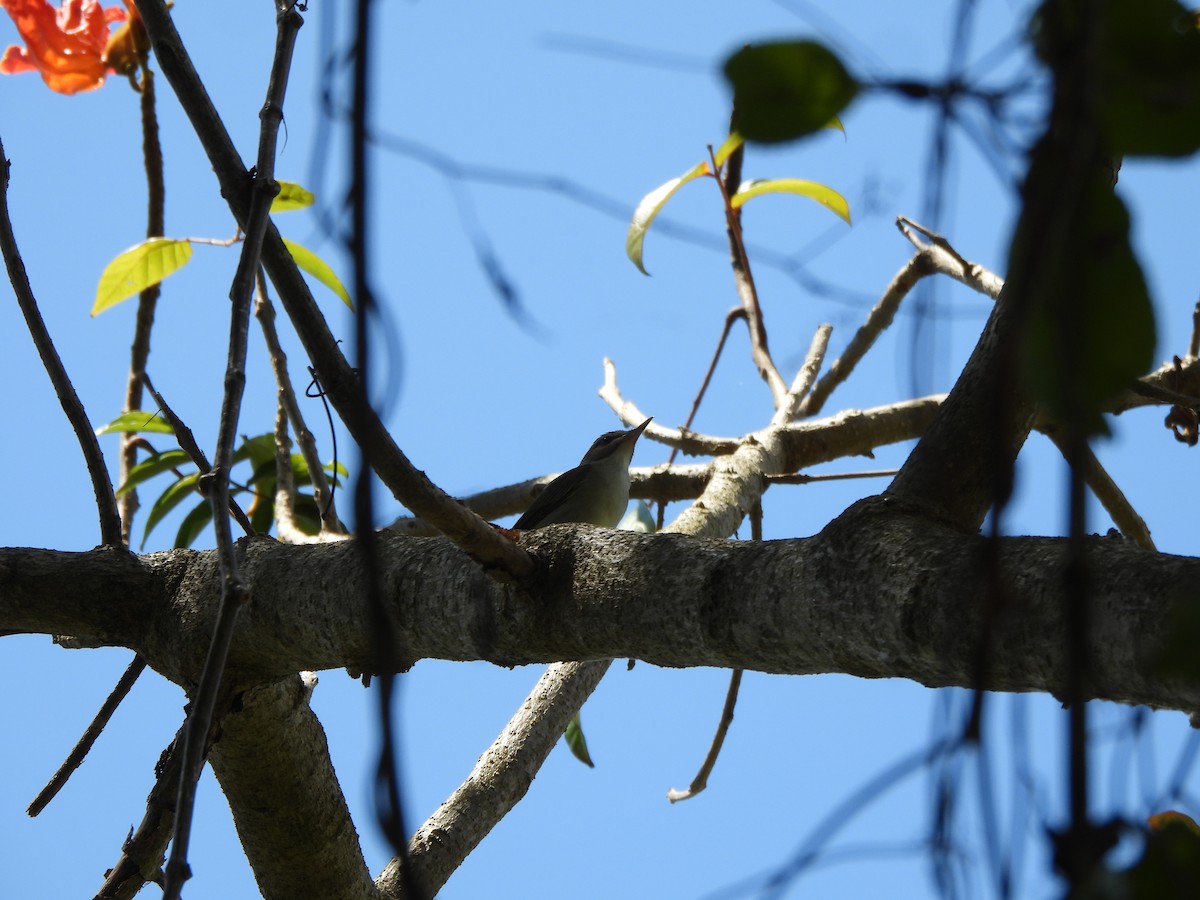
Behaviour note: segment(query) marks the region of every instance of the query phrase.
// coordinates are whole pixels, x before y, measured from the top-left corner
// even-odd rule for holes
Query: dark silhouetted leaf
[[[1200,149],[1200,32],[1192,26],[1186,9],[1174,0],[1124,0],[1101,5],[1105,24],[1098,56],[1104,87],[1100,113],[1109,146],[1116,154],[1182,156]]]
[[[1037,259],[1039,251],[1021,231],[1031,227],[1024,216],[1014,239],[1014,260],[1019,251],[1031,255],[1024,264],[1038,267],[1041,281],[1031,311],[1026,372],[1038,398],[1050,414],[1061,421],[1076,423],[1092,434],[1105,431],[1102,413],[1112,397],[1152,367],[1155,344],[1155,326],[1151,302],[1142,272],[1129,241],[1129,218],[1123,204],[1100,179],[1091,179],[1077,213],[1071,216],[1060,259]]]
[[[1137,900],[1190,900],[1200,896],[1200,835],[1195,822],[1185,815],[1175,812],[1168,812],[1151,817],[1142,858],[1122,874],[1124,892],[1115,895]]]
[[[196,492],[196,485],[200,476],[199,472],[195,472],[175,481],[157,498],[152,506],[147,519],[141,547],[144,547],[146,541],[156,525],[172,510],[182,501]]]
[[[859,85],[834,54],[822,45],[811,41],[795,41],[762,44],[745,47],[734,54],[726,61],[724,72],[733,89],[738,132],[750,141],[777,142],[795,139],[829,126],[856,95]]]
[[[175,548],[187,548],[191,546],[211,521],[211,505],[205,498],[186,515],[177,532],[174,545]]]

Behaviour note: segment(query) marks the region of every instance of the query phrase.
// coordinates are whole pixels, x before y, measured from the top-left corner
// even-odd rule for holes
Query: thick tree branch
[[[379,897],[365,863],[354,826],[330,759],[325,733],[308,704],[309,692],[294,674],[281,682],[243,693],[232,711],[222,718],[220,739],[213,744],[209,760],[233,811],[238,833],[265,900],[294,900],[301,897],[373,900]]]
[[[566,726],[608,670],[611,660],[550,665],[496,740],[481,757],[465,781],[418,830],[409,844],[409,859],[417,884],[431,898],[486,835],[524,796],[549,753],[560,740]],[[398,860],[393,860],[376,880],[379,887],[389,898],[405,896]]]
[[[1027,391],[1015,381],[1015,367],[1011,362],[1021,329],[1020,310],[1003,294],[994,306],[983,333],[955,385],[934,420],[888,490],[888,495],[921,505],[970,532],[978,528],[991,504],[1006,494],[1011,467],[1032,426],[1035,406]]]
[[[486,660],[506,665],[630,656],[665,666],[712,666],[794,674],[839,672],[866,677],[905,677],[930,686],[974,686],[987,576],[980,561],[984,538],[947,527],[887,498],[875,498],[852,508],[816,538],[763,542],[708,541],[675,535],[637,535],[578,526],[555,526],[526,534],[523,540],[546,563],[531,587],[534,599],[485,577],[445,540],[381,536],[388,596],[409,648],[420,658]],[[102,551],[67,553],[24,549],[0,551],[0,630],[76,634],[90,643],[133,647],[164,675],[180,684],[198,674],[215,612],[218,571],[212,552],[174,551],[134,559]],[[365,610],[349,600],[360,596],[361,566],[353,543],[291,546],[256,538],[242,543],[244,574],[256,600],[244,611],[230,654],[230,684],[272,683],[298,670],[364,666],[369,658]],[[1120,539],[1093,539],[1088,545],[1096,592],[1089,696],[1184,710],[1200,709],[1200,686],[1179,681],[1156,669],[1156,660],[1173,633],[1172,607],[1188,601],[1200,575],[1200,560],[1148,553]],[[1012,538],[1000,542],[1000,570],[1010,574],[1011,611],[996,623],[989,689],[1059,692],[1065,670],[1061,593],[1062,539]]]

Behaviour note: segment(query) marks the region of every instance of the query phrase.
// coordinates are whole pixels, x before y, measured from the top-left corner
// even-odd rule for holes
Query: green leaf
[[[1105,25],[1096,58],[1102,74],[1103,94],[1100,112],[1110,147],[1115,154],[1185,156],[1200,148],[1200,35],[1183,6],[1173,0],[1140,0],[1105,4],[1100,7]],[[1193,27],[1180,27],[1185,21]]]
[[[273,200],[270,210],[271,214],[303,208],[310,206],[315,202],[315,196],[298,184],[285,181],[278,181],[280,191]]]
[[[174,545],[175,548],[187,548],[191,546],[199,535],[207,526],[211,520],[212,511],[210,503],[205,499],[195,507],[186,515],[177,532]]]
[[[196,492],[196,485],[200,476],[200,472],[194,472],[179,479],[166,488],[153,504],[146,521],[145,531],[141,545],[144,549],[145,543],[155,526],[172,510],[182,501]]]
[[[1109,895],[1128,897],[1132,900],[1157,900],[1200,896],[1200,834],[1194,821],[1184,814],[1172,811],[1151,817],[1142,856],[1136,863],[1123,873],[1124,879],[1116,884],[1126,890]]]
[[[275,519],[274,510],[274,501],[275,483],[273,475],[266,490],[258,491],[253,497],[252,501],[246,511],[252,528],[257,533],[267,533]]]
[[[332,291],[353,311],[354,306],[349,293],[332,269],[325,261],[308,249],[284,237],[283,241],[299,268],[313,276]]]
[[[1200,32],[1196,31],[1194,15],[1175,0],[1125,0],[1095,5],[1085,17],[1080,6],[1062,3],[1044,3],[1035,15],[1031,29],[1035,51],[1051,68],[1060,72],[1058,79],[1077,77],[1079,46],[1088,41],[1088,102],[1095,101],[1109,155],[1184,156],[1200,148]]]
[[[626,238],[626,252],[628,257],[643,274],[649,275],[643,264],[643,246],[646,234],[650,226],[669,198],[684,184],[709,173],[708,163],[702,162],[682,176],[672,179],[644,196],[635,210]]]
[[[772,143],[795,139],[829,126],[858,93],[859,85],[834,54],[822,45],[811,41],[793,41],[768,43],[743,47],[726,61],[724,72],[733,89],[738,131],[749,140]]]
[[[115,432],[173,434],[173,430],[169,423],[160,415],[155,412],[139,411],[131,411],[122,414],[112,421],[96,430],[97,436]]]
[[[1099,178],[1091,179],[1077,210],[1064,225],[1067,235],[1060,258],[1052,259],[1031,244],[1029,216],[1023,216],[1013,240],[1013,263],[1023,256],[1022,265],[1039,267],[1038,291],[1029,299],[1032,305],[1026,353],[1026,375],[1045,411],[1063,423],[1074,423],[1089,433],[1106,432],[1103,414],[1111,399],[1152,366],[1155,346],[1155,326],[1150,297],[1140,266],[1129,241],[1129,217],[1123,204]]]
[[[187,263],[191,257],[192,249],[189,241],[157,237],[152,238],[121,253],[106,266],[100,278],[91,315],[95,316],[122,301],[161,281]]]
[[[295,497],[293,517],[296,525],[306,534],[314,535],[319,533],[321,527],[320,516],[320,511],[313,497],[308,494],[298,493]]]
[[[852,224],[848,203],[842,195],[831,188],[816,182],[793,178],[755,180],[743,183],[730,200],[732,207],[738,208],[751,198],[770,193],[789,193],[809,197],[832,211],[847,223]]]
[[[564,736],[569,749],[576,758],[588,766],[594,768],[594,764],[589,754],[578,712],[568,724],[565,730]]]
[[[134,466],[129,472],[125,481],[116,492],[118,496],[122,495],[138,485],[163,472],[184,466],[191,466],[191,460],[187,453],[181,450],[167,450],[152,455]]]
[[[744,142],[743,136],[736,131],[730,134],[714,154],[714,157],[717,167],[723,166],[732,153],[742,146]]]
[[[273,465],[275,456],[274,436],[270,433],[266,433],[248,438],[244,438],[242,444],[237,447],[231,457],[231,463],[235,464],[239,462],[249,460],[253,468],[257,470],[269,463]]]

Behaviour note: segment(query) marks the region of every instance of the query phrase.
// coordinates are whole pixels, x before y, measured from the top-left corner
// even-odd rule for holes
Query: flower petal
[[[102,8],[97,0],[67,0],[57,9],[44,0],[0,0],[0,4],[13,20],[27,47],[7,50],[0,71],[12,73],[37,69],[48,86],[57,92],[68,94],[94,89],[103,84],[109,70],[102,57],[108,40],[110,22],[124,20],[126,13],[121,7]]]

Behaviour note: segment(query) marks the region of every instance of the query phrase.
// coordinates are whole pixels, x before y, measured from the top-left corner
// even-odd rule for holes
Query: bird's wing
[[[550,515],[578,489],[584,478],[585,468],[578,466],[562,474],[546,485],[543,491],[514,525],[514,529],[531,529],[547,524],[553,524],[559,521]]]

